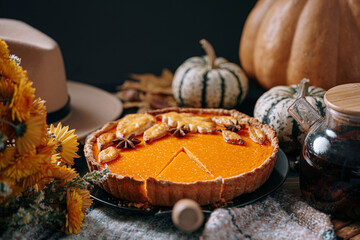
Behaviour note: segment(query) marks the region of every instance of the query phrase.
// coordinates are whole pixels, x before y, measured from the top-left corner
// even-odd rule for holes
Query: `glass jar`
[[[295,112],[294,117],[302,124],[307,125],[308,133],[305,139],[300,160],[300,188],[303,195],[308,202],[313,206],[318,209],[341,218],[360,219],[360,83],[354,84],[346,84],[335,87],[326,92],[324,99],[327,106],[325,119],[320,116],[312,116],[308,107],[300,103],[295,104],[290,112]],[[310,116],[312,117],[306,119],[304,124],[302,116]]]

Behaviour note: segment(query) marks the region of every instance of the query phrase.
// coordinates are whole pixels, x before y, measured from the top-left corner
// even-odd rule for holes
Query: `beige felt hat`
[[[36,97],[40,97],[46,101],[46,105],[48,116],[48,123],[54,123],[61,121],[64,126],[69,125],[70,128],[75,130],[79,140],[83,140],[88,134],[100,127],[105,123],[119,117],[122,112],[122,104],[116,97],[107,92],[89,85],[67,80],[61,51],[57,43],[51,38],[45,34],[25,23],[17,20],[0,18],[0,38],[4,40],[8,45],[11,53],[21,58],[21,65],[28,73],[30,80],[34,82],[33,87],[36,88]]]

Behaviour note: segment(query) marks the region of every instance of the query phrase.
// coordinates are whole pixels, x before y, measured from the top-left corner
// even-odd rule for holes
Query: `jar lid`
[[[352,83],[348,84],[345,84],[334,87],[327,91],[324,97],[325,104],[330,108],[338,112],[350,115],[356,116],[360,116],[360,83]]]

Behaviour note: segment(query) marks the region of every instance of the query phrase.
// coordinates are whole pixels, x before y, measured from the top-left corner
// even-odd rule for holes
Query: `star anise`
[[[116,146],[116,148],[135,148],[135,145],[139,144],[141,141],[138,139],[134,138],[134,133],[127,138],[120,138],[112,140],[114,144],[118,144]]]
[[[233,121],[229,120],[229,124],[224,125],[225,128],[227,128],[225,129],[233,132],[237,132],[240,131],[243,126],[241,124],[240,126],[237,119],[235,124]]]
[[[180,126],[182,127],[173,128],[169,129],[169,132],[174,136],[178,137],[182,137],[186,135],[186,134],[190,132],[190,130],[186,127],[185,126],[185,125]]]

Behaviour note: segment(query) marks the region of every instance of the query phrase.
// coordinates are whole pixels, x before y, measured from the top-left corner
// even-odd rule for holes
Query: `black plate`
[[[274,169],[268,180],[263,184],[260,188],[253,192],[248,194],[244,194],[234,199],[226,205],[230,207],[232,206],[240,207],[254,202],[268,195],[280,187],[286,179],[288,173],[289,167],[288,159],[283,151],[279,149],[277,160],[275,164]],[[116,198],[111,195],[96,185],[91,191],[90,194],[92,198],[104,205],[116,208],[116,209],[122,211],[143,214],[154,214],[154,215],[171,213],[172,208],[168,207],[152,207],[146,210],[128,206],[129,202]],[[86,161],[83,154],[82,149],[80,152],[81,159],[76,160],[74,167],[81,176],[87,173],[88,169]],[[218,207],[207,205],[209,206],[202,206],[203,213],[210,213]]]

